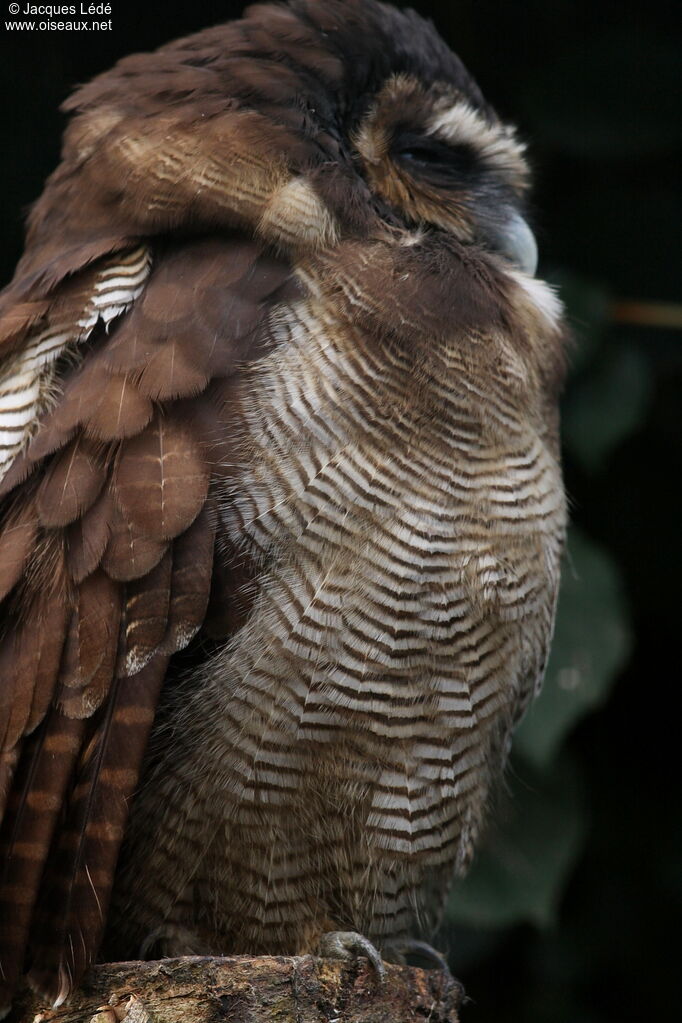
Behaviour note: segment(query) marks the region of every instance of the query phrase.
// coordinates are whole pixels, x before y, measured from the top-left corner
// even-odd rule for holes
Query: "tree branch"
[[[98,965],[90,970],[80,988],[65,1007],[52,1011],[36,996],[26,991],[9,1020],[13,1023],[199,1023],[417,1023],[458,1023],[457,1008],[462,991],[450,978],[437,971],[387,965],[387,980],[379,986],[372,969],[364,959],[352,966],[308,956],[298,957],[234,957],[226,958],[188,957],[152,962],[135,962]]]

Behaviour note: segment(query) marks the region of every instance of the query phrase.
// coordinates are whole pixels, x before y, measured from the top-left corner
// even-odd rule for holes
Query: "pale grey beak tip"
[[[512,213],[502,233],[501,242],[502,252],[510,258],[522,271],[531,276],[536,272],[538,260],[538,251],[535,237],[526,220],[517,213]]]

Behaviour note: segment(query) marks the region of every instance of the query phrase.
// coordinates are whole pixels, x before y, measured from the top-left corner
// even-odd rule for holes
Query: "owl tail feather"
[[[56,1009],[64,1003],[96,955],[101,941],[115,868],[133,794],[138,778],[160,690],[168,666],[169,655],[157,653],[140,672],[129,677],[118,678],[104,716],[80,758],[66,821],[57,838],[42,885],[32,931],[33,959],[28,977],[32,987],[50,999]]]
[[[6,865],[0,883],[0,1006],[9,1004],[19,976],[22,972],[29,931],[45,862],[59,819],[61,804],[67,790],[85,727],[85,721],[67,718],[54,707],[38,731],[25,742],[17,771],[18,779],[3,826],[2,846]]]

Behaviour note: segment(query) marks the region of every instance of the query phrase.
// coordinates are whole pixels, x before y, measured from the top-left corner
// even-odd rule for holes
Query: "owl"
[[[553,622],[566,513],[558,450],[557,399],[563,372],[564,331],[559,300],[534,274],[537,248],[523,214],[529,171],[517,133],[497,117],[458,58],[420,16],[370,0],[294,0],[250,7],[242,19],[126,59],[72,95],[61,163],[29,215],[24,256],[0,300],[0,921],[0,1004],[7,1005],[21,972],[59,1006],[94,959],[183,954],[298,954],[322,948],[393,950],[434,933],[452,877],[466,871],[516,721],[541,683]]]

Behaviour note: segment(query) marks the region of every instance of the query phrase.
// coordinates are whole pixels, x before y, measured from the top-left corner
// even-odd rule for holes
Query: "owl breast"
[[[201,908],[182,910],[165,894],[148,919],[179,917],[205,937],[198,943],[165,946],[165,952],[250,950],[277,953],[308,949],[314,936],[328,929],[355,928],[379,942],[434,928],[453,872],[467,867],[492,778],[500,770],[514,718],[540,678],[552,621],[564,516],[559,470],[543,440],[517,408],[507,366],[499,372],[499,387],[484,395],[456,340],[417,353],[394,341],[369,338],[310,299],[285,310],[272,324],[278,347],[251,369],[240,412],[241,460],[219,503],[231,546],[256,565],[249,618],[225,649],[208,661],[200,684],[176,712],[173,748],[154,783],[135,805],[132,833],[168,835],[169,847],[133,857],[166,878],[166,893],[178,863],[198,859],[185,902]],[[161,812],[165,820],[150,828],[149,816]]]

